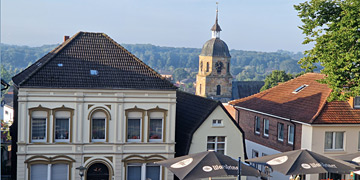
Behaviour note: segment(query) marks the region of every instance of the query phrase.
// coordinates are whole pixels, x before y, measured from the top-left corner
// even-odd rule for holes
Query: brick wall
[[[240,116],[236,116],[236,120],[245,133],[245,139],[249,140],[254,142],[268,147],[282,152],[289,151],[301,148],[301,137],[302,125],[297,123],[293,123],[288,121],[263,115],[256,113],[244,110],[238,109],[239,115]],[[288,144],[288,125],[295,125],[294,144]],[[284,123],[284,141],[278,141],[278,123]],[[264,119],[269,119],[269,137],[264,136]],[[260,120],[260,134],[255,134],[255,116],[258,116]],[[238,121],[238,117],[241,119]]]

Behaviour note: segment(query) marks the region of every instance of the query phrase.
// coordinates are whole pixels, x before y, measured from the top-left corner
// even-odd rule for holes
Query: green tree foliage
[[[264,91],[265,90],[273,87],[278,85],[280,81],[281,82],[285,82],[293,78],[294,77],[290,74],[286,74],[286,72],[285,71],[273,70],[272,73],[267,76],[266,76],[265,80],[265,84],[264,85],[260,90],[260,91]]]
[[[319,81],[328,85],[333,90],[328,100],[345,100],[352,96],[360,95],[360,46],[359,42],[360,36],[360,0],[311,0],[294,6],[303,24],[300,28],[306,36],[303,44],[315,44],[311,50],[305,52],[306,56],[299,61],[302,67],[311,70],[316,69],[319,65],[324,68],[320,71],[326,75],[324,79]]]
[[[230,70],[233,76],[240,80],[244,80],[248,81],[253,80],[264,80],[265,77],[274,70],[283,70],[288,73],[297,73],[301,71],[300,67],[297,62],[303,55],[300,53],[296,53],[280,50],[276,52],[259,52],[253,51],[231,50],[231,68]],[[136,56],[147,64],[152,68],[161,73],[173,73],[178,68],[182,68],[190,74],[190,78],[195,80],[199,65],[199,55],[202,49],[198,48],[185,48],[163,47],[147,44],[121,44],[127,49]],[[2,60],[5,70],[9,73],[8,78],[13,76],[22,69],[33,63],[58,45],[46,45],[39,47],[18,46],[2,44]]]
[[[176,69],[175,69],[173,73],[173,77],[175,81],[179,81],[187,78],[191,75],[183,68],[178,68]]]

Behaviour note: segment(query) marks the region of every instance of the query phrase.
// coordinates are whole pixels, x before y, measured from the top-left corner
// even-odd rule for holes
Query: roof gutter
[[[286,121],[293,122],[305,125],[310,125],[310,124],[298,121],[288,118],[286,118],[270,114],[254,110],[238,106],[232,105],[233,107],[244,110],[260,114],[272,117],[279,119],[285,120]]]

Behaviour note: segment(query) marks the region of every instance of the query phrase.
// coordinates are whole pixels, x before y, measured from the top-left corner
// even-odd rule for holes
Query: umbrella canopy
[[[217,152],[211,151],[202,152],[188,155],[167,160],[156,162],[155,163],[159,164],[168,168],[172,172],[179,178],[184,180],[202,178],[212,177],[229,176],[237,176],[238,172],[238,161],[233,159],[230,157]],[[260,176],[265,175],[260,173],[257,169],[243,163],[241,166],[242,171],[241,176]]]
[[[356,165],[360,165],[360,152],[355,152],[357,153],[346,154],[344,155],[334,156],[335,159],[343,160],[344,161],[355,164]]]
[[[316,153],[308,150],[293,150],[295,151],[290,151],[282,153],[250,159],[245,161],[264,164],[271,166],[270,167],[274,170],[282,173],[286,175],[307,174],[311,174],[326,173],[326,172],[342,174],[348,174],[355,169],[355,166],[349,163],[348,163],[330,158]]]

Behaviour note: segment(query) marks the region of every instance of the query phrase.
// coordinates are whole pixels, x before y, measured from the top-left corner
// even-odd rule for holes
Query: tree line
[[[303,57],[303,53],[296,53],[280,50],[276,52],[262,52],[254,51],[230,50],[231,57],[231,73],[238,80],[246,81],[253,80],[264,80],[266,76],[274,70],[282,70],[288,73],[295,74],[301,72],[300,66],[296,63]],[[183,72],[181,73],[176,73],[174,77],[178,79],[186,77],[190,77],[194,78],[198,70],[199,56],[202,48],[186,48],[164,47],[147,44],[122,44],[124,47],[159,73],[164,73]],[[58,45],[45,45],[38,47],[21,46],[2,44],[1,50],[2,60],[2,74],[4,74],[3,79],[10,81],[11,77],[39,59]],[[181,74],[181,77],[177,78],[177,74]],[[183,70],[184,70],[189,74],[185,75]]]

